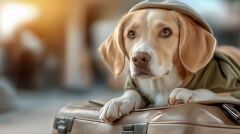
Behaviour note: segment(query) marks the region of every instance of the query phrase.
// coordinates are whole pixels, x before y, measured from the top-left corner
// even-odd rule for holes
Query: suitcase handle
[[[222,108],[225,112],[226,113],[236,122],[240,124],[240,113],[235,107],[233,104],[222,104]]]

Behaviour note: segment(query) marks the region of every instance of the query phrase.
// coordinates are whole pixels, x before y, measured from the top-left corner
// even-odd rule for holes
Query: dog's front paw
[[[129,114],[134,108],[134,102],[133,102],[130,100],[123,97],[118,97],[120,98],[115,98],[106,103],[102,109],[100,110],[100,114],[99,119],[103,120],[105,122],[111,122],[115,121],[115,120],[120,118],[124,115]]]
[[[185,88],[177,88],[173,90],[170,94],[168,101],[169,105],[174,105],[178,104],[187,103],[191,102],[193,100],[193,96],[194,92],[195,91],[187,89]]]

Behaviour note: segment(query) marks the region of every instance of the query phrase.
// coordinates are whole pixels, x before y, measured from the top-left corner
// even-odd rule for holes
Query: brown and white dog
[[[183,87],[190,82],[194,73],[203,68],[210,60],[215,50],[216,45],[216,41],[215,37],[199,25],[194,22],[191,18],[178,12],[169,10],[159,9],[145,9],[142,10],[131,12],[124,16],[121,20],[118,26],[110,37],[104,42],[100,48],[100,52],[105,63],[112,72],[116,75],[122,72],[125,62],[125,57],[129,57],[129,68],[131,77],[135,79],[136,84],[142,95],[152,98],[153,102],[152,106],[159,106],[174,105],[180,103],[185,103],[197,101],[213,99],[225,99],[236,100],[232,97],[222,97],[207,89],[202,89],[192,90],[178,87]],[[101,109],[99,118],[104,121],[113,121],[130,112],[135,109],[146,107],[145,103],[139,92],[132,90],[126,90],[122,96],[118,98],[115,98],[106,103],[104,107]],[[226,53],[235,53],[231,57],[238,59],[239,63],[240,56],[237,50],[227,47],[220,50]]]

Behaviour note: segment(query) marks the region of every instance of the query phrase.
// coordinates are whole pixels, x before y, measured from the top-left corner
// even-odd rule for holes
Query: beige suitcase
[[[125,116],[121,119],[111,124],[104,123],[103,121],[99,120],[99,112],[102,106],[103,105],[96,102],[92,102],[85,103],[77,103],[65,106],[58,113],[55,118],[54,125],[53,134],[208,134],[212,133],[217,134],[240,134],[240,113],[236,110],[240,110],[240,103],[238,102],[207,101],[196,103],[192,103],[168,107],[154,108],[140,109],[130,113],[130,114]]]

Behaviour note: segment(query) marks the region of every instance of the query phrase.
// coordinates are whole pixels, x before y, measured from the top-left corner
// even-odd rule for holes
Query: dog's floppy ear
[[[124,21],[125,20],[121,20],[119,24],[115,29],[113,33],[102,43],[99,49],[99,52],[103,61],[108,68],[112,71],[114,75],[119,75],[123,70],[125,63],[125,52],[123,40],[123,33],[122,29]]]
[[[188,17],[184,15],[179,15],[178,18],[180,30],[179,49],[179,53],[180,59],[184,67],[189,71],[193,73],[194,73],[203,68],[211,59],[213,55],[216,45],[216,40],[212,34],[196,23],[191,19]]]

